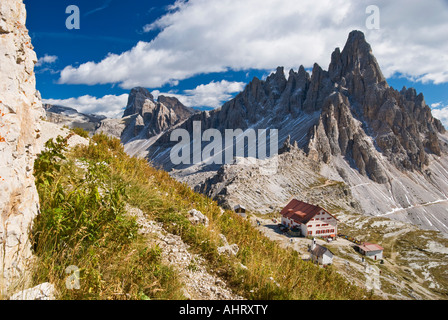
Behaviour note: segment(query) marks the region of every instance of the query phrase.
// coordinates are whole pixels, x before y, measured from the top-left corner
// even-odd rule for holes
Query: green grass
[[[181,237],[184,242],[190,245],[190,250],[204,258],[209,272],[219,275],[234,292],[246,298],[263,300],[278,299],[292,300],[299,299],[362,299],[375,298],[365,290],[350,284],[332,267],[323,269],[309,262],[302,261],[297,252],[291,249],[284,249],[264,236],[247,221],[231,211],[222,214],[216,202],[194,191],[185,184],[180,183],[173,179],[165,172],[151,167],[146,160],[128,157],[118,139],[111,139],[104,135],[94,135],[89,146],[79,146],[68,155],[57,176],[63,175],[64,197],[68,197],[70,205],[65,206],[63,201],[54,205],[50,200],[43,200],[43,209],[49,201],[49,210],[43,210],[43,216],[49,216],[49,220],[36,225],[38,232],[45,233],[46,237],[38,236],[41,248],[38,252],[41,267],[36,274],[40,281],[47,279],[62,282],[65,266],[74,264],[82,267],[84,280],[89,286],[76,293],[62,289],[62,298],[85,298],[94,299],[113,298],[115,291],[134,299],[149,298],[171,299],[180,295],[180,287],[174,271],[161,264],[156,248],[148,248],[134,231],[135,225],[122,211],[124,201],[140,209],[151,219],[161,222],[166,230]],[[103,207],[114,207],[114,214],[105,214],[93,220],[81,218],[84,225],[76,225],[74,219],[66,220],[67,212],[58,212],[59,208],[71,208],[73,199],[67,194],[75,193],[84,180],[69,181],[65,169],[69,170],[71,178],[70,160],[72,164],[76,160],[91,164],[103,163],[105,170],[100,186],[106,184],[111,190],[99,197]],[[217,249],[221,244],[220,234],[224,234],[230,244],[236,243],[240,249],[236,256],[219,255]],[[208,217],[210,222],[208,227],[192,225],[188,219],[188,211],[195,208]],[[58,237],[48,230],[49,225],[64,229],[67,222],[71,233],[57,233]],[[57,186],[53,183],[50,191],[39,188],[40,194],[48,192],[57,194]],[[62,237],[68,242],[68,247],[59,241]],[[88,198],[86,202],[99,200]],[[93,238],[84,238],[86,234]],[[95,214],[90,212],[85,217]]]
[[[70,131],[82,137],[87,138],[89,137],[89,132],[85,130],[84,129],[79,127],[74,127],[76,128],[72,128]]]
[[[76,162],[72,155],[65,156],[65,141],[59,138],[56,142],[50,140],[47,144],[48,151],[42,153],[35,163],[35,171],[36,183],[40,199],[41,213],[36,220],[31,236],[37,261],[33,279],[36,284],[48,281],[56,285],[59,299],[139,299],[143,297],[154,299],[171,299],[182,298],[180,291],[181,286],[174,271],[161,263],[161,251],[155,246],[149,246],[137,232],[138,227],[134,219],[126,215],[124,208],[126,195],[123,181],[113,175],[105,162],[88,161]],[[80,290],[68,290],[65,283],[67,277],[66,270],[70,266],[76,266],[80,271]],[[79,169],[80,163],[84,165],[84,169]]]

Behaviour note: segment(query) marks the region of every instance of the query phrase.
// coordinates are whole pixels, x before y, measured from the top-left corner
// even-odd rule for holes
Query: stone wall
[[[33,175],[33,167],[35,156],[40,151],[36,141],[39,134],[39,128],[38,121],[43,112],[39,94],[36,90],[36,81],[34,73],[34,66],[37,60],[26,26],[26,10],[22,0],[0,0],[0,7],[0,296],[8,294],[26,286],[32,257],[29,239],[29,231],[38,212],[39,203]]]

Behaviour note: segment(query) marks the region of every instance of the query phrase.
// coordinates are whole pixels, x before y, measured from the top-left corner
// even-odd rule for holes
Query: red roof
[[[327,211],[317,206],[310,204],[294,199],[289,202],[289,204],[281,211],[281,215],[287,218],[290,218],[300,223],[305,224],[309,222],[313,218],[322,210],[329,214]]]
[[[366,242],[362,245],[358,247],[362,249],[362,250],[366,252],[373,251],[381,251],[385,249],[377,244],[374,244]]]

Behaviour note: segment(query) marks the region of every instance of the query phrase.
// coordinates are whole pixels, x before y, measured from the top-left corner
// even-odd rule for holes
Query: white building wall
[[[300,228],[301,228],[302,224],[298,223],[295,221],[289,218],[282,217],[281,223],[286,226],[290,227],[291,228],[296,226]]]
[[[301,230],[302,236],[306,236],[305,237],[307,236],[308,229],[307,231],[307,226],[305,224],[301,224]]]
[[[321,264],[324,265],[332,264],[333,260],[333,256],[327,252],[327,253],[323,255],[322,259]]]
[[[379,260],[383,259],[383,251],[373,251],[365,253],[366,256],[370,258],[375,260]]]
[[[311,257],[313,262],[317,262],[322,265],[327,265],[332,264],[333,260],[333,256],[331,253],[327,252],[321,257],[317,257],[313,255]]]
[[[313,219],[308,222],[306,227],[307,229],[305,233],[303,234],[307,235],[311,230],[312,234],[309,236],[327,237],[332,234],[337,235],[338,231],[337,230],[337,220],[332,216],[323,210],[321,210],[318,215],[316,215]],[[330,233],[317,233],[317,231],[324,230],[328,230],[330,229],[334,229],[334,232]],[[327,226],[322,226],[323,224],[327,224]]]

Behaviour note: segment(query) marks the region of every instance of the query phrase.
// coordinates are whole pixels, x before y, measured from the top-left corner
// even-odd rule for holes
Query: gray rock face
[[[446,132],[439,120],[433,118],[430,109],[425,103],[422,94],[417,95],[414,89],[404,89],[400,92],[388,86],[370,47],[361,31],[352,31],[342,52],[337,48],[333,53],[328,72],[315,63],[311,78],[302,65],[297,72],[290,70],[288,79],[285,78],[284,69],[280,67],[264,81],[254,78],[241,93],[218,109],[192,116],[180,126],[192,133],[193,121],[201,121],[202,131],[214,127],[222,132],[226,129],[265,129],[274,128],[278,129],[281,142],[288,136],[317,161],[331,162],[333,156],[342,155],[356,169],[376,182],[387,183],[388,179],[380,160],[383,155],[401,170],[423,170],[428,163],[428,154],[441,155],[441,150],[438,134]],[[170,131],[160,137],[148,151],[148,157],[170,169],[166,158],[158,158],[160,148],[169,148],[173,146],[169,141]],[[159,130],[169,127],[169,121],[163,121],[164,126],[151,125]]]
[[[158,97],[158,102],[164,105],[168,108],[174,111],[174,112],[177,116],[179,119],[184,120],[188,118],[197,112],[194,109],[186,107],[176,98],[174,97],[170,97],[162,95]]]
[[[404,170],[422,170],[428,163],[428,154],[441,155],[440,144],[437,134],[446,132],[439,120],[433,118],[430,109],[425,103],[422,94],[417,95],[414,89],[404,89],[400,92],[389,87],[372,52],[370,45],[365,40],[364,34],[358,31],[352,31],[342,53],[337,49],[333,52],[329,70],[329,76],[335,87],[335,92],[348,98],[344,102],[344,115],[342,122],[324,120],[326,133],[335,145],[335,134],[340,133],[338,129],[343,129],[340,145],[344,157],[351,153],[353,159],[360,172],[368,174],[374,181],[385,183],[385,178],[375,159],[370,156],[366,149],[368,145],[359,142],[369,136],[374,138],[374,146],[380,150],[397,168]],[[333,97],[329,96],[323,105],[322,116],[330,117],[328,108],[332,109],[337,108],[332,101]],[[362,127],[358,135],[349,134],[356,128],[352,125],[347,126],[347,116],[361,122]],[[332,150],[332,154],[340,154],[339,150]],[[347,151],[347,143],[351,146]],[[347,141],[348,136],[354,137]]]
[[[96,132],[104,133],[121,139],[124,144],[135,138],[142,139],[147,139],[157,135],[179,123],[196,113],[196,111],[183,105],[177,98],[173,97],[160,96],[156,102],[153,96],[146,88],[138,87],[131,90],[126,108],[122,119],[107,119],[101,122]]]
[[[0,5],[0,245],[0,294],[6,294],[18,286],[26,285],[28,273],[32,257],[28,233],[38,212],[39,201],[36,189],[34,184],[33,167],[36,154],[40,151],[36,141],[40,131],[38,124],[39,117],[44,116],[39,94],[36,90],[36,82],[34,72],[34,68],[37,58],[32,46],[25,24],[26,16],[25,6],[21,0],[1,0]]]
[[[42,284],[37,286],[33,288],[27,289],[19,292],[10,297],[10,300],[22,300],[20,301],[27,300],[55,300],[55,293],[56,289],[55,289],[54,285],[53,285],[49,283],[44,283]]]
[[[373,146],[371,140],[363,129],[361,123],[354,118],[350,109],[350,103],[346,96],[337,93],[326,99],[319,121],[312,134],[308,148],[309,154],[313,154],[316,160],[320,160],[326,163],[330,163],[333,155],[341,155],[347,158],[359,171],[362,175],[367,175],[373,180],[380,183],[387,183],[387,178],[385,173],[378,162],[377,154],[373,150]]]
[[[120,139],[121,138],[123,143],[127,143],[127,139],[123,139],[124,132],[127,128],[131,133],[133,138],[136,134],[134,130],[135,126],[135,123],[137,115],[130,115],[132,116],[127,116],[120,119],[106,119],[101,121],[98,127],[94,133],[100,133],[105,134],[112,137]],[[141,130],[136,130],[138,134]]]

